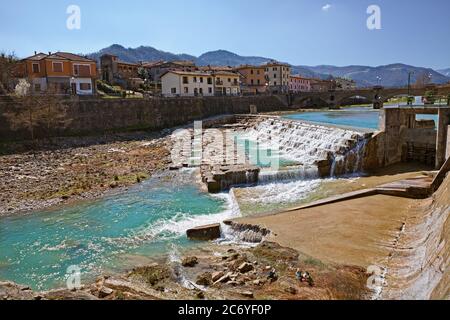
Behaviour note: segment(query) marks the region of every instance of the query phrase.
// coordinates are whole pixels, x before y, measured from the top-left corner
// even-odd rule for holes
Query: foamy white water
[[[281,157],[288,159],[307,165],[314,164],[317,160],[326,159],[330,156],[335,157],[345,154],[356,146],[357,142],[364,139],[363,134],[354,131],[311,124],[307,123],[290,121],[278,119],[268,119],[259,123],[254,127],[247,129],[243,137],[253,141],[257,141],[265,146],[279,148]]]

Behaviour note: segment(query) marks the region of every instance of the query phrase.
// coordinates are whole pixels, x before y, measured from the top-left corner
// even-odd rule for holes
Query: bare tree
[[[14,78],[14,73],[18,64],[18,60],[14,53],[7,54],[5,53],[0,53],[0,94],[6,94],[11,90],[9,90],[11,82]]]
[[[17,108],[4,114],[8,119],[13,130],[24,129],[28,129],[32,141],[36,138],[35,132],[38,127],[41,130],[46,138],[51,138],[53,131],[64,129],[71,123],[71,119],[67,117],[67,113],[68,107],[60,97],[47,91],[47,92],[34,95],[30,94],[30,85],[27,80],[21,79],[15,89],[15,94],[18,104]]]
[[[431,83],[431,78],[430,74],[429,74],[425,72],[421,72],[416,79],[414,86],[418,88],[422,88]]]

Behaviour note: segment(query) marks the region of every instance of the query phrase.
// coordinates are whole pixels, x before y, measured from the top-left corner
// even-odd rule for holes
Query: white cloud
[[[322,7],[322,11],[326,11],[325,12],[330,10],[332,6],[331,4],[327,4]]]

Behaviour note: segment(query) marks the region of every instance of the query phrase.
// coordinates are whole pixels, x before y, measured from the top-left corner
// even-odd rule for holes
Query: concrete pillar
[[[448,127],[450,124],[450,108],[439,108],[438,115],[439,116],[438,123],[437,139],[436,146],[436,169],[440,169],[445,162],[447,153],[448,137]]]

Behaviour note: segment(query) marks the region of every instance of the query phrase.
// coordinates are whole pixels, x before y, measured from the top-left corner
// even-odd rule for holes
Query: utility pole
[[[410,72],[412,71],[408,72],[408,98],[407,103],[408,105],[412,105],[411,92],[411,75],[415,72]]]

